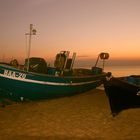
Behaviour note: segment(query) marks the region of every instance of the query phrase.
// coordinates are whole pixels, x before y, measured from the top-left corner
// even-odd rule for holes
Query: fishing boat
[[[74,62],[75,56],[74,54],[72,59],[67,57],[66,57],[68,52],[64,51],[62,51],[56,55],[56,59],[55,62],[54,67],[49,67],[44,59],[42,58],[33,57],[29,59],[30,64],[27,72],[27,65],[28,59],[25,60],[25,63],[24,68],[20,69],[18,65],[16,65],[15,62],[10,63],[14,65],[0,64],[0,84],[1,94],[2,94],[7,97],[15,100],[22,99],[20,100],[27,99],[43,99],[57,97],[74,95],[75,94],[84,92],[90,90],[99,86],[102,84],[102,80],[106,75],[105,71],[104,73],[102,69],[102,68],[97,67],[93,67],[90,69],[85,69],[79,68],[81,69],[76,69],[72,68]]]
[[[1,96],[7,96],[5,97],[10,98],[13,100],[20,100],[29,99],[33,100],[38,99],[43,99],[60,97],[65,96],[69,96],[84,92],[90,90],[99,86],[103,83],[101,79],[105,77],[106,75],[102,68],[97,67],[97,64],[99,60],[99,58],[103,60],[103,67],[104,65],[105,60],[109,58],[109,54],[107,53],[100,53],[98,56],[95,66],[90,69],[74,69],[73,66],[75,61],[76,55],[74,52],[70,58],[70,52],[68,51],[62,51],[57,54],[54,62],[54,66],[52,67],[51,68],[43,58],[34,57],[30,57],[31,41],[31,36],[36,34],[36,30],[34,29],[32,24],[30,24],[30,32],[24,35],[29,36],[29,45],[28,56],[26,60],[25,58],[25,64],[21,66],[16,59],[12,60],[9,64],[5,63],[0,63],[0,92]]]
[[[139,108],[140,106],[140,75],[134,75],[122,77],[112,77],[110,73],[109,73],[106,80],[104,82],[105,91],[107,96],[109,100],[111,111],[113,116],[115,116],[120,112],[125,109],[134,108]]]

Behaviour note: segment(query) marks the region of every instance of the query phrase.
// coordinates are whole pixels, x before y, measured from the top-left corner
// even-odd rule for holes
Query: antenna
[[[37,30],[33,29],[33,24],[30,24],[30,32],[25,34],[27,36],[28,34],[29,38],[29,43],[27,55],[27,60],[28,58],[27,65],[27,71],[29,71],[29,66],[30,62],[29,61],[31,48],[31,39],[32,35],[36,35],[36,31]]]

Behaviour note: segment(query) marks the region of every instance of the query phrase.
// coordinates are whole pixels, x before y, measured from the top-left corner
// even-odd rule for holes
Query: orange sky
[[[61,50],[68,50],[73,52],[77,52],[78,59],[87,59],[96,58],[100,52],[109,52],[112,59],[117,59],[121,60],[126,59],[134,59],[140,60],[140,0],[0,0],[0,16],[1,20],[0,25],[1,30],[0,37],[0,60],[11,58],[18,58],[24,59],[26,56],[26,46],[25,33],[29,32],[29,24],[33,22],[34,27],[37,31],[37,35],[33,36],[32,41],[31,56],[39,56],[43,57],[47,59],[54,58],[56,54]]]

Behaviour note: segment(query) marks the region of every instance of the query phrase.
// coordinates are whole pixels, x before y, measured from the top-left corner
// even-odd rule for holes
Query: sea
[[[117,65],[113,66],[105,66],[104,71],[107,72],[111,72],[113,76],[118,77],[125,76],[136,75],[140,75],[140,66],[138,65],[132,65],[134,66],[128,65],[126,65],[122,66],[124,65],[118,66],[120,65]]]
[[[134,75],[140,75],[140,65],[108,65],[110,66],[105,66],[104,68],[104,72],[111,72],[112,74],[112,76],[117,77],[127,76]],[[91,67],[90,67],[84,66],[86,67],[81,67],[79,68],[91,69]],[[102,69],[102,66],[98,66],[101,67]],[[78,68],[77,66],[76,68]]]

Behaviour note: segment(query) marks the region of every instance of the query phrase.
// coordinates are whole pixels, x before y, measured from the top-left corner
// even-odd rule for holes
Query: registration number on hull
[[[18,73],[13,71],[8,70],[4,70],[4,75],[10,77],[14,78],[25,79],[26,78],[26,74],[22,73]]]

